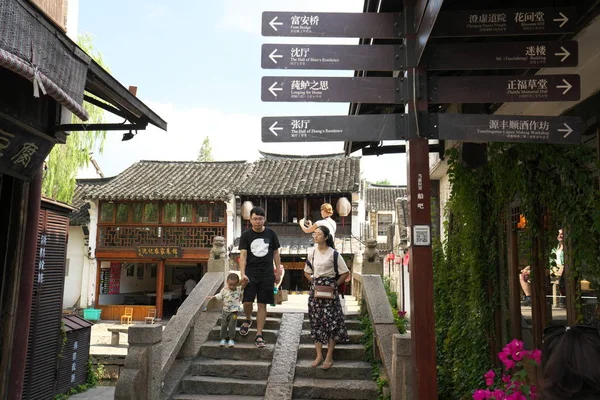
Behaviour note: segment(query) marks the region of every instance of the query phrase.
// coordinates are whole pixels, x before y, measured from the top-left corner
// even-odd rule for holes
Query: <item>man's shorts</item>
[[[257,303],[268,304],[274,304],[274,276],[270,277],[249,277],[249,282],[244,290],[243,297],[243,303],[250,302],[254,302],[255,298],[257,299]]]

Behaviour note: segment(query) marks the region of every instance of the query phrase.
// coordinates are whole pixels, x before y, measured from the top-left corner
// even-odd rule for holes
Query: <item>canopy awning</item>
[[[48,95],[84,121],[88,120],[88,114],[82,105],[84,100],[122,117],[133,124],[130,126],[122,125],[122,129],[144,129],[150,123],[161,129],[166,130],[168,124],[93,60],[41,11],[30,2],[23,0],[8,0],[0,2],[0,65],[32,82],[32,96]],[[59,125],[56,131],[94,130],[98,128],[91,125]],[[94,95],[101,100],[83,94],[84,92]]]

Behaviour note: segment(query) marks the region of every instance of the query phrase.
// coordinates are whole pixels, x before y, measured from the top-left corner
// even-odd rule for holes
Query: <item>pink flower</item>
[[[515,354],[519,352],[523,351],[524,347],[523,342],[516,339],[513,339],[510,343],[509,342],[505,348],[506,349],[507,347],[514,360],[515,358]]]
[[[492,386],[494,384],[495,374],[493,370],[489,370],[485,375],[484,373],[484,377],[486,381],[486,385],[488,386]]]
[[[518,351],[511,355],[513,356],[514,361],[521,361],[523,357],[527,352],[522,351]]]
[[[501,360],[507,370],[508,370],[512,369],[515,365],[515,362],[509,359],[509,354],[508,354],[503,351],[503,352],[498,353],[498,356],[500,360]]]
[[[506,393],[500,389],[497,389],[492,392],[492,398],[494,398],[496,400],[504,400],[506,395]]]
[[[473,395],[473,399],[476,400],[485,400],[490,399],[491,394],[492,393],[488,390],[477,389]]]
[[[536,349],[529,352],[529,353],[525,355],[528,358],[534,360],[536,364],[540,365],[541,363],[541,358],[542,352],[538,349]]]
[[[405,311],[398,311],[398,315],[400,318],[404,318],[405,317],[407,312]]]
[[[512,377],[511,375],[503,374],[502,377],[502,381],[505,383],[509,383],[511,381]]]
[[[527,399],[523,393],[517,391],[513,393],[508,395],[506,398],[506,400],[527,400]]]

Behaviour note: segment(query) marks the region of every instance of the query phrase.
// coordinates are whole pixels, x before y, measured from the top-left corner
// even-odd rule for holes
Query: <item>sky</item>
[[[195,160],[205,137],[209,136],[215,161],[242,160],[253,161],[260,157],[259,151],[282,154],[326,154],[343,152],[343,142],[275,143],[261,143],[261,117],[266,116],[293,116],[348,115],[349,103],[282,103],[262,102],[260,96],[261,76],[352,76],[353,71],[263,70],[260,65],[261,45],[267,43],[358,44],[358,39],[261,37],[261,13],[266,11],[361,12],[365,0],[222,0],[209,2],[204,0],[153,1],[143,0],[79,0],[78,33],[92,35],[94,48],[101,53],[113,76],[126,87],[132,85],[138,87],[137,96],[168,123],[167,133],[151,125],[130,141],[121,142],[122,132],[108,132],[103,154],[93,154],[105,175],[114,176],[139,160]],[[386,180],[393,184],[406,184],[406,157],[402,154],[362,157],[363,178],[372,182]],[[91,166],[80,171],[79,178],[98,177]],[[109,122],[122,121],[106,115]],[[362,156],[360,150],[351,156]]]

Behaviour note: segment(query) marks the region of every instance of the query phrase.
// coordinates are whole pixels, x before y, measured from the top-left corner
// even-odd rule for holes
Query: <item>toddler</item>
[[[223,302],[223,307],[221,319],[220,342],[220,346],[223,347],[227,345],[234,348],[235,344],[234,340],[237,321],[237,314],[240,309],[240,303],[242,288],[238,274],[230,273],[227,277],[226,285],[223,288],[217,295],[207,297],[210,299],[215,298]]]

